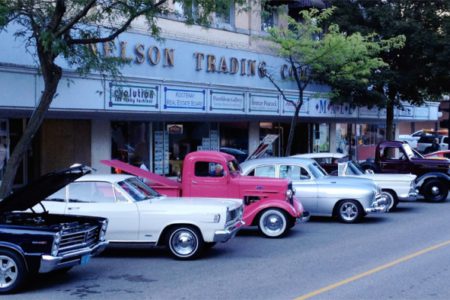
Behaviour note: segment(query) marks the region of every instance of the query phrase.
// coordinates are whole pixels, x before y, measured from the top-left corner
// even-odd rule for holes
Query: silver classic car
[[[329,176],[323,168],[314,160],[305,158],[296,158],[282,157],[280,158],[268,158],[251,160],[241,164],[242,172],[243,175],[264,177],[281,178],[286,178],[291,180],[297,197],[300,199],[305,209],[310,212],[312,216],[335,216],[341,221],[347,223],[354,223],[360,221],[367,213],[386,212],[386,203],[385,199],[381,194],[381,190],[372,180],[361,178],[353,178]]]

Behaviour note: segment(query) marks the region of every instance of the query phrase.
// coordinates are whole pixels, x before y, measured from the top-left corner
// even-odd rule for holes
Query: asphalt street
[[[202,299],[412,299],[450,299],[450,258],[450,200],[443,203],[401,202],[396,213],[370,215],[358,224],[342,224],[330,218],[312,218],[310,222],[297,225],[287,237],[280,239],[267,239],[260,236],[257,231],[252,229],[243,231],[234,239],[211,249],[201,259],[186,262],[173,260],[164,249],[137,248],[112,248],[92,260],[88,265],[75,268],[63,275],[50,274],[32,278],[29,286],[19,294],[0,298],[5,299]]]

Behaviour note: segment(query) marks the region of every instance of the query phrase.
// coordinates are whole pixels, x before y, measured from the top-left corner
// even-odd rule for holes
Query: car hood
[[[363,174],[365,175],[360,175],[361,177],[371,179],[375,181],[393,181],[397,182],[402,181],[410,182],[416,179],[417,176],[412,174]]]
[[[46,174],[36,180],[17,190],[0,201],[0,213],[12,211],[23,211],[33,207],[41,201],[59,190],[68,184],[74,181],[80,177],[90,172],[91,168],[81,165],[80,165],[66,169]]]
[[[355,177],[351,177],[329,176],[325,176],[325,177],[318,179],[317,180],[318,183],[323,184],[330,184],[347,185],[353,187],[351,188],[355,188],[363,186],[376,187],[376,185],[372,179],[365,178],[361,176]]]
[[[157,203],[161,205],[178,205],[194,207],[203,208],[216,208],[227,207],[231,209],[235,209],[239,207],[243,204],[243,199],[225,198],[216,198],[194,197],[169,197],[163,196],[152,200],[153,203]]]

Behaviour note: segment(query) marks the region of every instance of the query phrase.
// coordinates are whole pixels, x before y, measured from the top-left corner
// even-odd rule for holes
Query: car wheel
[[[438,202],[440,202],[445,201],[448,195],[448,188],[445,182],[442,181],[437,179],[431,179],[426,182],[423,186],[422,191],[423,195],[427,201]]]
[[[27,271],[23,260],[18,254],[12,251],[5,249],[0,249],[0,293],[7,293],[15,291],[21,287],[24,282],[27,275]]]
[[[266,209],[261,215],[258,222],[260,232],[266,237],[271,238],[276,238],[281,237],[286,234],[289,228],[288,225],[288,221],[285,213],[278,209]]]
[[[359,221],[363,216],[363,209],[359,202],[358,202],[354,200],[345,200],[340,202],[337,208],[337,216],[340,221],[346,223],[355,223]]]
[[[395,210],[397,206],[399,201],[396,195],[393,191],[385,190],[384,189],[381,193],[385,198],[386,200],[387,212]]]
[[[191,226],[179,226],[174,228],[170,231],[168,236],[167,245],[172,254],[175,258],[184,260],[193,259],[197,257],[201,252],[204,246],[203,239],[199,231],[195,228]]]

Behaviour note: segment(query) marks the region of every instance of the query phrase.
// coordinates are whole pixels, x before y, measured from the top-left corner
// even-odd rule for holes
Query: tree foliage
[[[341,31],[338,25],[328,22],[335,9],[331,8],[320,11],[314,9],[301,11],[300,22],[287,16],[287,26],[270,29],[268,39],[274,43],[279,54],[286,59],[291,69],[292,79],[297,84],[298,94],[297,101],[289,100],[284,94],[271,74],[266,73],[266,77],[273,83],[281,94],[284,100],[289,102],[296,108],[291,125],[286,152],[289,156],[293,140],[295,127],[300,109],[303,104],[304,92],[311,82],[327,84],[333,87],[337,87],[342,83],[367,89],[371,75],[377,70],[387,67],[387,64],[378,56],[381,52],[390,50],[394,47],[401,47],[403,40],[402,36],[386,40],[373,34],[363,35],[357,32],[350,34]],[[334,96],[338,98],[340,94],[339,89],[333,89]]]
[[[358,97],[352,99],[362,104],[368,100],[387,108],[387,139],[393,139],[393,107],[401,107],[400,101],[406,101],[412,104],[421,105],[426,100],[438,99],[450,90],[450,65],[449,61],[450,49],[450,0],[432,0],[428,1],[416,0],[374,0],[370,1],[356,0],[332,0],[337,9],[331,20],[339,25],[342,29],[350,34],[357,32],[365,34],[375,33],[384,38],[391,38],[402,34],[406,37],[405,46],[381,53],[381,57],[391,67],[381,70],[370,78],[371,86],[370,94],[366,95],[365,91],[356,89]],[[354,92],[351,86],[346,86],[347,92],[341,95],[349,97]]]
[[[104,55],[97,55],[92,46],[99,43],[109,43],[128,30],[137,19],[145,20],[151,35],[155,37],[159,37],[160,29],[157,24],[158,17],[172,13],[168,8],[168,0],[0,0],[0,30],[14,30],[14,35],[26,41],[28,52],[35,57],[37,68],[44,81],[44,88],[39,102],[27,124],[23,134],[11,155],[7,163],[0,190],[0,198],[10,193],[16,172],[24,155],[29,147],[32,139],[43,122],[46,113],[56,93],[63,71],[60,65],[61,59],[65,60],[71,68],[75,69],[81,73],[87,73],[95,71],[104,74],[116,75],[120,74],[120,67],[128,61]],[[176,3],[182,4],[185,9],[187,23],[195,23],[208,26],[211,18],[211,13],[217,10],[223,10],[231,5],[238,4],[245,4],[245,0],[239,0],[232,2],[228,0],[172,0]]]

